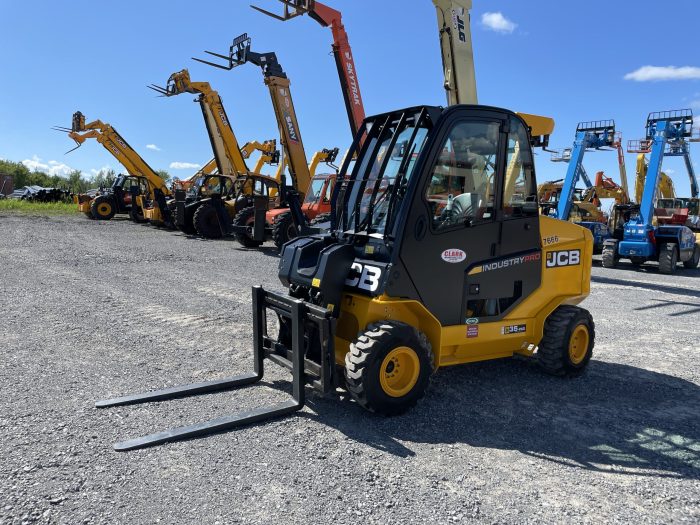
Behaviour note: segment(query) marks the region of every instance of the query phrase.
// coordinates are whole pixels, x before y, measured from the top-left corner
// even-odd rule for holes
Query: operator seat
[[[478,218],[478,212],[482,202],[481,195],[477,193],[463,193],[454,198],[452,205],[452,216],[455,218]]]

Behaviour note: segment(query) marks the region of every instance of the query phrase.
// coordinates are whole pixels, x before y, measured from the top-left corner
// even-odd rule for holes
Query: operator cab
[[[368,118],[363,128],[367,135],[361,148],[357,137],[354,148],[358,152],[352,172],[348,172],[350,153],[342,169],[333,201],[333,228],[329,234],[303,237],[285,246],[280,264],[280,278],[299,297],[327,306],[341,299],[328,282],[344,282],[346,291],[374,297],[382,295],[419,301],[444,325],[460,324],[473,317],[499,319],[541,284],[541,253],[538,203],[530,134],[527,125],[515,112],[482,106],[455,106],[445,109],[437,107],[417,107]],[[322,274],[333,275],[328,280]]]

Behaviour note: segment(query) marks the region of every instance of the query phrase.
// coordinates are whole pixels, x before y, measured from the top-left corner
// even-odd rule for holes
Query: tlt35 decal
[[[578,250],[569,250],[546,252],[546,267],[549,268],[571,266],[579,265],[581,261],[581,251],[577,249]]]

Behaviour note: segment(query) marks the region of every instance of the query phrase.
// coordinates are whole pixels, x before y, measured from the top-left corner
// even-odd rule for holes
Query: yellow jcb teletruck
[[[134,404],[250,385],[262,379],[266,360],[292,370],[292,399],[275,405],[154,434],[114,445],[117,450],[128,450],[229,429],[292,413],[305,406],[305,385],[327,394],[343,385],[360,406],[380,414],[397,415],[411,408],[424,395],[431,375],[442,367],[515,356],[533,360],[546,372],[566,377],[582,374],[591,358],[595,334],[591,313],[577,306],[589,293],[593,244],[591,233],[580,226],[540,215],[532,144],[542,144],[547,138],[531,133],[546,120],[530,119],[503,108],[458,103],[449,107],[416,106],[366,118],[342,167],[332,201],[331,230],[327,233],[299,237],[284,245],[278,272],[287,294],[253,288],[254,372],[241,376],[97,402],[98,407]],[[455,0],[453,13],[440,13],[457,38],[468,26],[467,2]],[[274,318],[278,329],[267,331]]]

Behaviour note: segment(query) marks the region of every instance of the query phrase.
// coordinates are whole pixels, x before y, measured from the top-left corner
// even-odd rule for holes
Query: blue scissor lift
[[[573,203],[574,194],[578,182],[582,179],[587,189],[591,187],[592,183],[583,166],[583,159],[587,151],[596,150],[614,150],[617,138],[614,120],[601,120],[603,121],[580,122],[577,126],[573,148],[564,150],[561,154],[553,155],[552,160],[565,162],[569,164],[557,205],[556,209],[550,212],[550,216],[563,220],[568,221],[570,217]],[[590,230],[594,238],[594,251],[600,253],[605,240],[612,237],[609,227],[605,223],[593,221],[584,221],[576,223]]]
[[[657,190],[664,157],[683,156],[687,168],[693,199],[698,197],[698,186],[689,152],[689,141],[693,133],[693,115],[691,110],[676,110],[672,111],[649,113],[646,126],[646,138],[642,140],[628,141],[628,153],[651,153],[641,203],[624,227],[623,240],[610,239],[606,241],[603,251],[603,266],[612,269],[620,258],[630,259],[635,267],[649,261],[658,261],[661,273],[670,274],[675,271],[678,262],[682,262],[685,268],[696,268],[700,259],[700,246],[693,231],[683,224],[659,224],[654,219]]]

